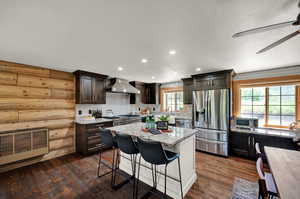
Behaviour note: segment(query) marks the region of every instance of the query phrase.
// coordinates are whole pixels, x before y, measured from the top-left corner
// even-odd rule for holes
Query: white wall
[[[111,93],[107,92],[106,95],[106,104],[77,104],[76,107],[76,116],[79,116],[79,110],[83,111],[82,112],[82,115],[88,115],[89,110],[95,110],[97,109],[102,110],[104,116],[106,110],[111,109],[115,115],[127,114],[133,112],[139,112],[139,108],[141,109],[150,108],[152,112],[159,112],[160,108],[160,105],[137,104],[130,104],[130,96],[129,94]]]
[[[300,66],[292,66],[288,67],[284,67],[275,69],[256,71],[244,73],[241,73],[237,74],[234,78],[234,80],[240,80],[253,79],[262,78],[275,77],[293,75],[299,75],[300,73]]]

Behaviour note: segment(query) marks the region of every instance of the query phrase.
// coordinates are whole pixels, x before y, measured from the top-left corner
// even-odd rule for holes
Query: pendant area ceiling
[[[298,0],[170,0],[43,0],[0,0],[0,59],[22,63],[69,71],[80,69],[133,80],[149,82],[165,82],[178,80],[193,74],[233,68],[238,73],[300,64],[300,38],[295,38],[265,53],[257,55],[256,51],[298,29],[295,27],[288,27],[268,32],[251,35],[236,39],[231,38],[233,34],[242,30],[293,20],[300,11],[297,6]],[[170,55],[169,50],[176,50],[176,55]],[[147,59],[148,63],[140,63],[143,58]],[[118,67],[122,67],[123,71],[118,71]],[[200,72],[195,71],[196,68],[201,68]]]

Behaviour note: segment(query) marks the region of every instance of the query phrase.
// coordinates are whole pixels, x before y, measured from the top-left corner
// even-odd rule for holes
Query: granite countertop
[[[107,128],[118,133],[122,133],[130,135],[135,137],[139,137],[151,140],[160,142],[166,145],[172,146],[175,145],[192,136],[195,134],[196,130],[192,129],[183,128],[175,127],[168,127],[174,131],[169,133],[164,133],[156,135],[150,134],[152,133],[142,131],[143,126],[144,128],[144,123],[139,122],[126,125],[117,126],[109,128]]]
[[[180,116],[175,116],[175,119],[190,120],[192,120],[192,117],[190,116],[182,116],[178,115]]]
[[[287,130],[275,129],[268,129],[260,128],[253,130],[255,131],[246,129],[231,128],[231,131],[236,132],[246,133],[253,134],[263,135],[272,136],[284,137],[293,138],[295,137],[295,133],[291,131]]]
[[[90,120],[81,119],[77,119],[76,118],[75,123],[80,124],[94,124],[98,123],[109,122],[114,121],[111,119],[100,118],[96,119]]]

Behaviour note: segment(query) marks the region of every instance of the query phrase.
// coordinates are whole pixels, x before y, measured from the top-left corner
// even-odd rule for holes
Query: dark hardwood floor
[[[18,198],[22,199],[49,198],[59,199],[84,198],[122,199],[131,198],[131,191],[132,185],[129,184],[117,191],[110,189],[110,176],[99,178],[96,177],[96,172],[98,160],[98,156],[81,157],[81,155],[73,154],[25,167],[1,174],[0,175],[0,199],[13,199]],[[219,157],[197,152],[196,158],[197,164],[197,173],[198,177],[197,181],[184,199],[230,199],[234,178],[238,177],[252,181],[257,181],[258,177],[256,173],[255,162],[234,157],[226,158]],[[111,160],[110,151],[106,151],[104,157],[107,161]],[[141,192],[145,191],[148,187],[143,186]],[[155,195],[151,198],[157,198]]]

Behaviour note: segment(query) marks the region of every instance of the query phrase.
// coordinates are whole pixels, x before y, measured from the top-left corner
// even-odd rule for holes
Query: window
[[[179,111],[183,109],[183,92],[181,91],[177,91],[175,92],[165,92],[164,95],[164,106],[166,111]]]
[[[259,119],[259,125],[261,126],[265,124],[265,103],[266,99],[265,92],[266,87],[259,87],[255,88],[242,88],[241,91],[241,115],[245,117],[250,117],[250,118],[254,117]]]
[[[295,86],[276,86],[272,87],[269,87],[268,92],[269,97],[268,104],[268,124],[270,125],[274,125],[287,126],[291,123],[295,121],[296,103],[295,90]]]
[[[245,88],[241,88],[241,98],[240,115],[246,117],[254,117],[259,119],[259,126],[264,126],[285,127],[296,120],[296,86],[292,85],[288,85],[284,86],[277,86],[263,87]]]

